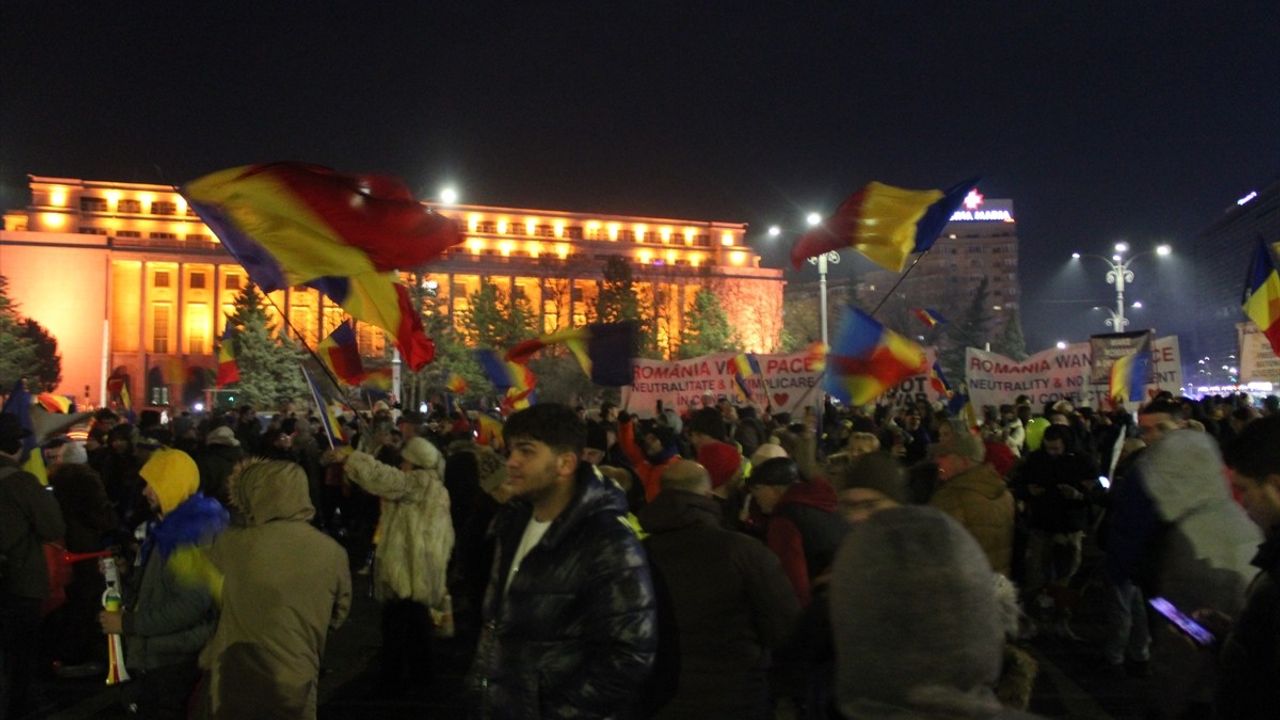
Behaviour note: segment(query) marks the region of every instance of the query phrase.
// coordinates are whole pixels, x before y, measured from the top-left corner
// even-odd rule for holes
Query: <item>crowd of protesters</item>
[[[51,493],[18,467],[24,431],[10,415],[0,417],[0,533],[5,706],[0,718],[23,718],[34,706],[27,689],[38,672],[73,677],[105,673],[105,632],[124,635],[132,704],[140,717],[314,717],[325,639],[351,608],[351,575],[369,575],[383,617],[377,693],[415,694],[432,685],[435,638],[451,636],[472,651],[464,701],[477,717],[760,718],[1022,718],[1034,699],[1037,643],[1081,641],[1071,623],[1087,592],[1106,601],[1105,637],[1093,639],[1098,677],[1129,676],[1144,687],[1146,713],[1153,718],[1271,718],[1280,704],[1280,413],[1274,398],[1257,407],[1245,396],[1191,400],[1162,394],[1131,413],[1019,402],[986,411],[974,427],[928,404],[806,410],[796,416],[708,395],[686,409],[538,404],[509,416],[499,437],[488,438],[472,412],[423,414],[379,404],[344,428],[351,440],[332,449],[319,419],[286,405],[268,416],[243,407],[233,413],[125,422],[108,410],[95,415],[85,440],[46,443]],[[102,611],[103,577],[94,563],[75,563],[55,604],[43,544],[58,542],[73,554],[112,550],[125,576],[124,610]],[[1179,610],[1206,632],[1186,638],[1150,602]]]

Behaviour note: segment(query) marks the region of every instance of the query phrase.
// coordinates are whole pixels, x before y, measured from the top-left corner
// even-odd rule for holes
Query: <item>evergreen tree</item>
[[[992,320],[989,302],[988,279],[984,276],[976,289],[972,298],[963,315],[957,319],[953,319],[947,328],[948,344],[941,353],[941,359],[945,372],[957,382],[964,377],[966,351],[967,347],[982,348],[990,339],[989,332]]]
[[[452,374],[457,373],[466,381],[468,389],[462,398],[472,398],[493,393],[493,389],[481,370],[473,355],[450,320],[447,299],[440,297],[439,287],[428,287],[419,276],[410,291],[414,304],[421,312],[425,332],[435,343],[436,359],[414,374],[406,369],[402,378],[402,399],[406,407],[416,407],[422,402],[429,401],[434,394],[447,392],[446,386]]]
[[[736,335],[732,330],[719,299],[710,289],[702,288],[695,295],[693,305],[684,317],[684,329],[678,354],[680,358],[690,358],[711,353],[722,352],[736,349],[737,343]]]
[[[634,281],[631,265],[626,259],[620,256],[609,256],[603,267],[603,281],[597,282],[596,317],[600,323],[614,323],[624,321],[637,321],[641,320],[640,303]]]
[[[309,397],[309,392],[300,368],[305,355],[290,338],[277,333],[267,312],[265,298],[252,283],[248,283],[235,298],[234,313],[227,319],[232,329],[229,340],[233,345],[241,379],[230,386],[238,402],[248,403],[262,409],[273,408],[284,402]]]
[[[37,350],[31,341],[25,336],[17,305],[7,296],[7,279],[0,274],[0,393],[7,394],[17,381],[24,377],[36,377],[38,370]]]
[[[783,328],[781,342],[783,352],[794,352],[805,348],[811,343],[821,339],[820,314],[819,300],[816,296],[784,297],[783,306]]]
[[[1024,360],[1027,356],[1026,347],[1020,320],[1020,316],[1016,308],[1009,308],[1006,322],[1001,333],[992,344],[992,349],[996,352],[1016,360]]]
[[[527,297],[517,287],[509,301],[506,293],[493,284],[484,284],[480,290],[470,296],[467,309],[459,312],[461,324],[470,343],[475,346],[504,350],[518,342],[533,337],[536,333],[537,317]]]
[[[28,318],[21,322],[21,334],[31,345],[35,353],[35,363],[30,381],[38,382],[40,390],[51,392],[61,383],[61,357],[58,351],[57,340],[48,333],[46,329],[35,320]]]

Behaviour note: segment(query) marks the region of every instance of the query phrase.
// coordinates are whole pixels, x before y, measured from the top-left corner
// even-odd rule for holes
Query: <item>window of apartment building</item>
[[[150,239],[165,240],[174,240],[178,239],[177,234],[168,232],[152,232],[148,234]]]
[[[80,197],[80,209],[84,212],[107,212],[108,208],[107,202],[104,198],[92,197]]]
[[[698,246],[709,247],[711,246],[711,242],[710,235],[706,234],[702,234],[695,236],[694,244]]]
[[[207,234],[197,233],[195,234],[188,234],[184,237],[187,241],[198,242],[206,242],[210,241],[210,237]]]
[[[234,274],[225,275],[224,284],[226,290],[239,290],[241,287],[241,276]]]
[[[121,238],[141,238],[141,233],[138,231],[123,230],[115,232],[115,236]]]
[[[203,272],[192,272],[189,277],[189,285],[191,289],[206,289],[206,274]]]
[[[117,201],[117,212],[122,213],[141,213],[141,203],[137,200],[127,200],[124,199]]]
[[[176,204],[169,201],[152,201],[150,212],[157,215],[172,215],[176,214]]]
[[[583,240],[583,228],[580,226],[571,226],[566,228],[565,234],[570,239]]]
[[[104,236],[108,234],[107,228],[105,228],[86,226],[79,227],[79,234],[103,235]]]
[[[168,304],[156,304],[153,309],[153,353],[169,353],[169,327],[170,309]],[[165,287],[167,287],[168,273],[156,273],[158,287],[161,275],[165,277]]]
[[[168,271],[157,271],[154,275],[154,287],[159,288],[166,288],[170,287],[170,277]]]

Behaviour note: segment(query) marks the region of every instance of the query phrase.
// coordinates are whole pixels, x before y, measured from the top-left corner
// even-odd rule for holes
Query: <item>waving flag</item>
[[[35,476],[41,485],[48,485],[48,475],[42,452],[38,444],[40,439],[36,435],[31,413],[33,399],[20,379],[12,387],[3,407],[3,412],[10,413],[16,417],[20,426],[26,431],[22,440],[22,451],[26,456],[21,465],[21,469]]]
[[[939,363],[935,361],[932,365],[929,372],[929,382],[936,392],[947,398],[952,398],[955,393],[947,380]]]
[[[375,389],[384,392],[390,392],[393,388],[394,382],[393,369],[389,367],[378,368],[372,369],[364,373],[361,383],[361,387]]]
[[[469,388],[465,378],[457,373],[451,373],[446,384],[446,389],[451,393],[458,395],[465,394]]]
[[[409,301],[407,290],[392,278],[392,271],[422,267],[462,240],[455,222],[420,205],[401,181],[381,176],[345,176],[323,167],[298,163],[271,163],[230,168],[191,181],[180,190],[191,206],[265,293],[304,284],[321,290],[357,319],[373,324],[392,334],[406,362],[416,371],[432,359],[434,349]]]
[[[503,441],[502,430],[502,422],[485,413],[478,413],[476,419],[476,439],[478,444],[494,447],[500,447]]]
[[[911,311],[927,328],[931,329],[948,321],[940,313],[930,308],[916,308]]]
[[[359,350],[355,333],[350,323],[344,321],[317,345],[316,353],[335,376],[347,385],[359,386],[366,376]]]
[[[1244,313],[1252,320],[1268,339],[1275,354],[1280,357],[1280,278],[1273,260],[1268,243],[1259,238],[1255,251],[1250,263],[1242,300]]]
[[[823,372],[826,368],[826,360],[829,349],[822,341],[814,341],[807,346],[805,359],[807,369],[816,372]]]
[[[750,400],[751,394],[747,383],[747,379],[761,373],[758,361],[754,355],[749,353],[740,353],[731,360],[730,365],[737,386],[745,399]]]
[[[216,387],[220,388],[240,380],[240,375],[231,334],[232,330],[229,322],[218,347],[217,356],[218,362],[215,383]]]
[[[70,413],[72,404],[71,400],[65,396],[48,393],[41,393],[36,396],[37,402],[47,411],[53,413],[65,414]]]
[[[1144,388],[1151,378],[1152,358],[1151,337],[1149,332],[1143,343],[1136,348],[1134,352],[1117,359],[1111,368],[1109,387],[1109,397],[1118,404],[1129,402],[1141,402],[1144,398]]]
[[[335,447],[338,441],[344,439],[341,430],[341,424],[334,415],[332,407],[326,402],[323,394],[311,373],[303,366],[302,371],[318,410],[318,414],[320,418],[331,448]]]
[[[638,326],[633,322],[615,323],[599,323],[577,328],[570,328],[519,343],[511,348],[505,356],[508,361],[522,363],[544,348],[557,344],[565,344],[574,355],[586,374],[598,385],[617,387],[633,384],[632,365],[635,357],[638,337]]]
[[[503,406],[508,409],[524,409],[534,402],[536,383],[536,378],[528,366],[521,362],[503,360],[495,351],[488,349],[480,349],[473,352],[482,370],[495,388],[504,393]]]
[[[885,269],[900,272],[911,254],[924,251],[930,248],[966,195],[977,184],[977,177],[958,184],[947,190],[914,190],[895,187],[873,181],[849,197],[824,224],[810,231],[798,239],[791,252],[792,263],[798,269],[804,260],[831,251],[851,247]]]
[[[843,402],[855,405],[866,405],[903,380],[925,369],[927,360],[924,350],[914,343],[887,328],[870,316],[850,306],[828,357],[825,384],[826,391]]]

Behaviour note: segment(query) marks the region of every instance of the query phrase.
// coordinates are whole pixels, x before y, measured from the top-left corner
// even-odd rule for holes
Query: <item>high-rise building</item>
[[[919,261],[893,292],[886,305],[913,308],[926,307],[936,309],[948,316],[958,315],[966,307],[984,278],[988,281],[988,298],[993,319],[992,335],[1002,327],[1009,312],[1018,308],[1020,299],[1018,279],[1018,240],[1012,199],[987,199],[975,187],[952,217],[929,252],[920,257]],[[877,269],[860,277],[857,294],[863,306],[876,307],[902,275]]]
[[[214,366],[213,348],[236,296],[247,281],[246,274],[171,186],[30,176],[31,204],[5,214],[0,239],[0,274],[8,278],[10,296],[57,338],[64,365],[61,391],[93,404],[101,401],[108,376],[129,376],[135,402],[177,402],[191,378],[177,378],[178,369]],[[663,353],[676,350],[695,294],[704,287],[716,293],[746,351],[776,351],[781,331],[782,270],[759,267],[760,257],[745,245],[746,224],[472,205],[434,206],[458,221],[466,239],[417,279],[444,302],[457,326],[473,295],[484,285],[496,285],[507,298],[518,290],[535,310],[540,328],[548,331],[592,322],[604,264],[614,256],[630,263],[644,318]],[[271,294],[273,317],[284,317],[300,339],[312,346],[346,318],[340,308],[310,288],[293,288]],[[359,325],[359,341],[363,354],[381,357],[387,344],[377,329]]]
[[[1257,378],[1239,377],[1231,368],[1239,369],[1239,342],[1237,324],[1247,320],[1241,309],[1242,292],[1251,254],[1260,237],[1278,248],[1280,241],[1280,178],[1271,182],[1261,190],[1250,192],[1232,203],[1221,217],[1194,237],[1190,252],[1194,265],[1194,332],[1184,342],[1191,341],[1183,348],[1184,376],[1197,387],[1235,385],[1238,381],[1247,382]]]

